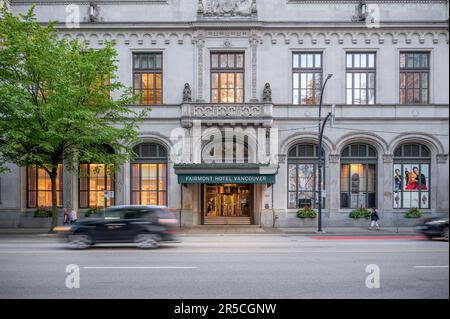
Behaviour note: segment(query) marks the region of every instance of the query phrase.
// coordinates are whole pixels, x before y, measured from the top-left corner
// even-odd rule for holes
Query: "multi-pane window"
[[[430,172],[430,163],[431,161],[430,152],[425,146],[418,144],[405,144],[398,147],[394,152],[394,169],[393,173],[394,193],[394,208],[421,208],[425,209],[430,208],[430,184],[429,180]]]
[[[141,95],[140,104],[147,105],[162,104],[162,77],[163,73],[162,58],[162,53],[133,53],[133,90],[135,95]]]
[[[400,104],[425,104],[429,103],[429,86],[430,64],[430,56],[429,52],[400,52]]]
[[[134,150],[138,157],[131,163],[131,200],[133,205],[167,205],[167,152],[165,148],[160,145],[152,143],[144,143],[135,147]]]
[[[47,172],[42,168],[38,168],[34,165],[32,165],[27,167],[27,207],[31,208],[40,207],[52,207],[52,193],[51,180]],[[56,184],[57,200],[57,206],[62,208],[63,184],[63,165],[59,163],[58,167]]]
[[[112,168],[104,164],[80,164],[79,191],[79,204],[80,208],[97,207],[108,207],[114,205],[114,198],[105,198],[104,193],[105,190],[110,191],[115,191],[114,182],[114,174]]]
[[[320,95],[322,83],[323,70],[322,67],[322,53],[293,53],[293,104],[316,105],[320,103]]]
[[[341,152],[341,208],[371,208],[376,207],[376,179],[377,157],[377,152],[372,146],[365,144],[350,144]]]
[[[375,99],[376,67],[376,53],[356,52],[354,53],[346,53],[346,104],[375,104],[376,98]]]
[[[211,99],[212,103],[244,103],[244,53],[211,53]]]
[[[288,153],[288,208],[300,208],[307,207],[316,208],[318,205],[319,196],[318,195],[318,162],[317,157],[318,149],[317,145],[309,144],[298,144],[291,148]],[[323,165],[322,168],[322,188],[324,188],[324,182]],[[322,207],[324,207],[324,201],[322,201]],[[322,149],[322,158],[324,157]]]

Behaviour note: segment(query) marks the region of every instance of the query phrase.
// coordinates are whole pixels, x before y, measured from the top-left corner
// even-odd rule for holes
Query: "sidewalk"
[[[398,229],[394,227],[387,227],[383,228],[379,231],[371,230],[361,227],[335,227],[323,228],[324,233],[317,233],[317,228],[310,227],[300,228],[264,228],[257,226],[197,226],[190,228],[178,228],[178,235],[196,235],[249,235],[253,234],[268,235],[296,235],[319,236],[347,236],[355,235],[378,236],[400,236],[419,235],[413,227],[402,227]],[[0,228],[0,235],[49,235],[49,229],[45,228]]]

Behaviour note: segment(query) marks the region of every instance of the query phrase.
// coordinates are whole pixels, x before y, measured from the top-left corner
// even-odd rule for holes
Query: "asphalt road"
[[[316,239],[312,237],[293,235],[220,235],[188,236],[180,238],[180,242],[168,244],[157,250],[138,250],[131,246],[99,246],[83,251],[66,250],[55,239],[41,236],[0,236],[0,298],[106,298],[219,299],[284,298],[288,299],[323,298],[449,298],[449,246],[447,242],[405,239],[380,239],[376,240],[354,239]],[[79,270],[79,288],[66,288],[66,281],[73,285],[76,272],[65,272],[68,264],[76,264]],[[369,283],[376,284],[379,277],[380,288],[368,288],[366,282],[369,275],[373,278]],[[373,272],[377,266],[380,273]]]

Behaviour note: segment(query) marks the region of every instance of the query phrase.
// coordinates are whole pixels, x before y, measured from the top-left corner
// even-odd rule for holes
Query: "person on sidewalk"
[[[69,224],[70,220],[70,215],[66,207],[65,209],[64,207],[63,212],[63,225]]]
[[[71,208],[70,215],[70,223],[72,224],[76,222],[78,218],[78,213],[73,209],[75,208]]]
[[[371,230],[372,230],[372,228],[376,226],[378,231],[380,230],[379,224],[378,223],[379,217],[377,212],[375,208],[373,208],[370,214],[370,218],[371,220],[370,225],[368,229]]]

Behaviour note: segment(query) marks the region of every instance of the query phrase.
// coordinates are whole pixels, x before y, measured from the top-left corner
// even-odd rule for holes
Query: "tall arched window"
[[[404,144],[395,149],[394,154],[394,170],[393,174],[394,192],[394,208],[430,208],[430,171],[431,155],[429,149],[422,145],[418,144]]]
[[[145,143],[137,145],[133,151],[137,154],[137,158],[131,163],[131,203],[135,205],[167,205],[167,151],[163,146],[153,143]]]
[[[288,207],[293,209],[297,208],[310,207],[314,208],[318,206],[318,162],[317,158],[318,154],[318,146],[314,144],[297,144],[290,148],[288,155]],[[322,168],[322,189],[324,189],[324,182],[323,165]],[[324,158],[324,152],[322,148],[322,158]],[[322,203],[322,207],[324,207],[324,200]]]
[[[367,208],[372,208],[376,207],[376,181],[377,159],[377,152],[373,146],[366,144],[350,144],[344,148],[341,154],[341,208],[358,208],[362,207]]]
[[[86,163],[80,165],[79,184],[79,208],[85,208],[111,206],[115,204],[115,198],[105,198],[104,193],[105,190],[115,192],[115,181],[113,167],[103,164]],[[105,146],[105,153],[114,154],[114,150],[109,146]]]

